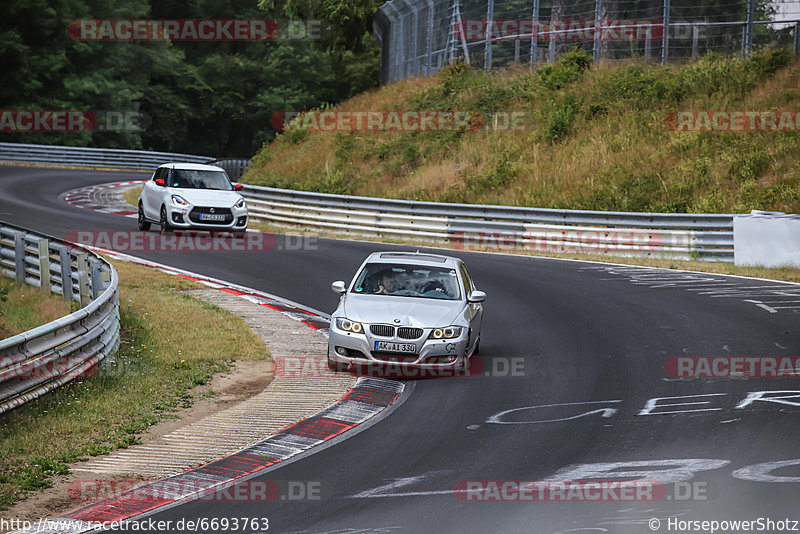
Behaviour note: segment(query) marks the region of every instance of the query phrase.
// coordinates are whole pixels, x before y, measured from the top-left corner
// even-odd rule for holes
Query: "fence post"
[[[15,276],[17,285],[22,285],[25,280],[25,246],[24,235],[21,231],[14,230],[15,248]]]
[[[81,307],[88,305],[90,301],[90,295],[87,253],[82,253],[77,255],[78,278],[78,282]]]
[[[742,28],[742,35],[741,39],[742,43],[741,52],[742,58],[746,58],[747,56],[747,24],[745,23]]]
[[[536,64],[538,59],[537,54],[538,50],[537,49],[538,40],[539,14],[540,0],[533,0],[532,17],[531,45],[530,54],[530,67],[533,68]]]
[[[492,28],[493,22],[494,0],[488,0],[487,5],[487,19],[486,23],[487,27],[485,47],[485,56],[484,69],[492,69]]]
[[[40,238],[38,241],[38,249],[39,271],[40,287],[41,291],[49,293],[51,288],[50,281],[50,272],[49,249],[49,240],[45,238]]]
[[[420,70],[418,63],[419,59],[418,47],[419,35],[419,12],[417,8],[406,0],[406,2],[412,12],[413,18],[413,25],[412,62],[412,70],[411,75],[418,75]]]
[[[662,65],[666,65],[669,58],[669,53],[670,9],[670,0],[664,0],[663,21],[662,51]]]
[[[600,61],[601,55],[602,21],[602,0],[595,0],[595,18],[594,27],[593,52],[593,60],[596,64]]]
[[[71,302],[73,298],[72,287],[71,262],[69,249],[63,245],[59,250],[61,274],[62,292],[62,296],[67,302]]]
[[[746,25],[746,57],[749,57],[752,51],[753,45],[753,34],[754,12],[754,4],[755,0],[748,0],[747,24]]]
[[[692,59],[698,59],[699,32],[699,27],[696,23],[692,23]]]
[[[794,55],[796,56],[800,55],[800,21],[795,23],[794,34]]]
[[[433,0],[427,0],[428,8],[427,34],[426,37],[426,56],[425,75],[429,75],[432,71],[432,43],[434,27],[434,23],[435,5]]]

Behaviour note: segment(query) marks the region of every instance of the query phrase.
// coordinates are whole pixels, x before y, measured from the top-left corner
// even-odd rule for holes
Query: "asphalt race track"
[[[207,518],[269,518],[269,532],[498,532],[509,533],[604,532],[635,533],[679,531],[668,520],[763,520],[762,532],[791,531],[791,521],[782,530],[777,521],[800,520],[800,377],[675,380],[669,377],[663,365],[674,356],[800,356],[800,287],[713,275],[694,280],[676,272],[612,267],[589,263],[466,252],[447,252],[465,258],[479,288],[487,293],[481,353],[485,376],[418,380],[409,398],[382,421],[353,436],[299,460],[282,464],[253,480],[287,481],[320,488],[319,498],[260,502],[193,502],[150,514],[153,521]],[[287,250],[281,235],[275,250],[267,252],[192,253],[146,253],[141,257],[273,293],[326,312],[332,312],[337,298],[329,289],[331,280],[348,279],[365,256],[374,250],[410,248],[364,242],[318,239],[315,250]],[[75,208],[58,199],[61,193],[81,186],[143,178],[143,174],[1,166],[0,175],[0,219],[59,237],[72,230],[136,230],[136,220]],[[604,480],[623,471],[631,478],[666,482],[665,494],[653,502],[477,502],[453,491],[471,481],[532,481],[558,478]]]

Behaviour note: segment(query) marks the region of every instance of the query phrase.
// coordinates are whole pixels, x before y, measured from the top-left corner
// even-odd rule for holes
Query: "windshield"
[[[460,296],[458,276],[456,270],[450,268],[403,264],[374,263],[366,265],[359,274],[351,292],[365,294],[402,296],[451,300],[458,300]]]
[[[174,169],[169,182],[169,187],[189,189],[206,189],[230,191],[234,189],[225,172],[221,171],[196,170]]]

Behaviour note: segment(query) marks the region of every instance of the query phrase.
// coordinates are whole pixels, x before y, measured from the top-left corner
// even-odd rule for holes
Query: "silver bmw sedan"
[[[333,370],[408,369],[435,371],[461,371],[468,367],[469,357],[478,352],[485,294],[477,290],[465,264],[458,258],[424,253],[376,252],[367,257],[348,286],[342,281],[332,282],[332,290],[341,295],[339,304],[331,318],[327,365]]]

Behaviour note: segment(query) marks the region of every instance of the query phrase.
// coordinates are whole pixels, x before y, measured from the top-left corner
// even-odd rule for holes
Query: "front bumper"
[[[374,336],[366,325],[366,332],[357,334],[339,329],[333,319],[329,331],[328,359],[332,362],[343,366],[347,365],[356,368],[377,369],[393,367],[405,369],[446,370],[461,369],[465,367],[468,333],[466,326],[459,337],[445,340],[428,339],[431,329],[426,328],[421,338],[410,340],[397,337]],[[416,344],[416,351],[412,353],[374,351],[377,341],[386,341],[407,344]]]
[[[248,221],[248,212],[246,206],[238,209],[233,207],[214,207],[215,211],[220,210],[224,212],[229,220],[220,222],[216,221],[210,222],[204,222],[199,220],[199,213],[209,211],[209,207],[194,206],[190,204],[187,206],[177,206],[173,204],[166,205],[167,216],[170,225],[174,228],[205,230],[215,230],[242,231],[246,230]]]

